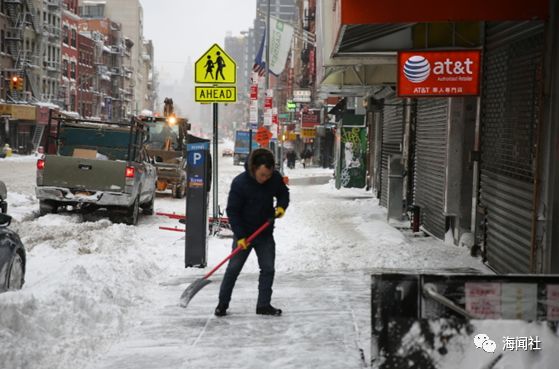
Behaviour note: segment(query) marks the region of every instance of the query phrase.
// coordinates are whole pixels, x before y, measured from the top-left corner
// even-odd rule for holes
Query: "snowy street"
[[[224,267],[210,279],[214,282],[199,292],[186,309],[178,307],[178,298],[186,286],[205,272],[200,269],[183,269],[184,241],[180,233],[158,230],[159,226],[181,226],[178,222],[159,216],[142,216],[137,227],[115,224],[104,218],[65,213],[38,217],[38,205],[33,193],[35,158],[14,158],[0,161],[0,176],[8,185],[10,210],[15,218],[12,228],[18,231],[28,252],[26,283],[21,291],[0,294],[0,358],[6,368],[222,368],[308,368],[360,368],[370,361],[370,270],[374,268],[420,268],[469,267],[488,272],[479,260],[469,256],[468,250],[445,244],[428,237],[410,238],[386,223],[384,210],[377,206],[378,201],[363,190],[335,190],[330,182],[331,170],[298,168],[285,173],[291,178],[291,204],[285,217],[276,223],[277,254],[273,304],[285,310],[281,318],[261,317],[254,314],[257,293],[258,267],[254,256],[250,257],[235,288],[228,316],[223,318],[212,316]],[[220,206],[224,207],[230,181],[243,167],[232,165],[232,158],[220,158]],[[209,238],[209,266],[214,266],[230,252],[230,239]],[[184,201],[172,199],[169,194],[160,194],[155,202],[156,211],[184,213]]]
[[[0,369],[559,369],[559,0],[495,1],[227,0],[0,0]]]

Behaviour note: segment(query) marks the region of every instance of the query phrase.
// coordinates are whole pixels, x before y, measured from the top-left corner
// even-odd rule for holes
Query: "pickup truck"
[[[152,215],[155,197],[156,171],[151,158],[147,154],[144,146],[145,132],[143,123],[134,118],[128,124],[82,120],[51,113],[47,132],[51,132],[52,122],[57,121],[56,135],[47,137],[46,152],[51,152],[48,147],[52,139],[56,145],[56,154],[45,154],[37,163],[37,180],[36,195],[40,203],[40,214],[56,213],[60,207],[88,212],[103,208],[107,210],[112,221],[133,225],[137,224],[140,208],[143,214]]]

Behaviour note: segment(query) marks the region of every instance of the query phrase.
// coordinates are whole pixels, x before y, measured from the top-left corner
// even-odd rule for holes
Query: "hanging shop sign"
[[[288,100],[286,104],[286,110],[290,112],[296,111],[297,105],[294,101],[290,100]]]
[[[440,97],[479,95],[480,85],[481,50],[438,50],[436,51],[402,51],[398,53],[398,67],[397,94],[401,97],[407,97],[442,96]]]
[[[294,102],[307,103],[311,102],[311,91],[309,90],[294,90],[293,93],[293,100]]]
[[[301,137],[305,139],[312,139],[316,138],[316,129],[314,128],[302,128],[301,133]]]
[[[301,117],[301,121],[302,127],[307,128],[314,128],[316,125],[320,124],[320,111],[318,110],[309,110],[305,112],[302,112]]]

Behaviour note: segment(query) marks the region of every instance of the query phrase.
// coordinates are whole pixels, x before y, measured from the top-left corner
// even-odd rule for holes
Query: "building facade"
[[[61,71],[62,75],[59,91],[59,98],[63,103],[63,108],[68,111],[78,111],[78,87],[79,73],[78,62],[79,54],[78,50],[79,48],[78,27],[80,22],[80,18],[75,12],[77,8],[77,0],[65,0],[65,6],[62,12],[62,47],[61,51],[62,55]]]
[[[414,228],[452,244],[469,244],[474,252],[479,248],[486,264],[499,273],[556,273],[559,267],[557,241],[553,242],[558,219],[551,206],[556,199],[553,184],[555,179],[549,165],[556,158],[557,148],[548,137],[556,137],[556,119],[552,118],[557,103],[550,98],[551,84],[556,82],[557,46],[552,24],[556,24],[556,8],[551,1],[539,0],[528,3],[497,1],[489,6],[481,1],[441,6],[417,6],[411,1],[374,8],[376,1],[371,1],[365,9],[356,2],[341,0],[333,8],[328,1],[317,2],[320,41],[318,77],[322,96],[342,96],[347,103],[339,106],[340,118],[337,129],[343,130],[346,118],[359,116],[367,133],[367,169],[371,188],[387,211],[387,218],[402,219],[407,216],[413,220]],[[398,96],[399,85],[397,52],[407,50],[436,50],[450,55],[455,50],[482,51],[480,93],[475,96],[457,96],[447,92],[442,96]],[[339,148],[344,148],[344,138],[341,134]],[[338,149],[338,160],[344,156]]]
[[[153,69],[153,44],[149,41],[144,40],[143,33],[143,8],[138,0],[119,0],[95,1],[79,0],[79,12],[81,17],[87,19],[97,19],[108,18],[120,24],[124,46],[121,50],[125,57],[121,66],[123,74],[127,79],[123,85],[118,88],[122,90],[119,97],[125,109],[125,114],[137,114],[144,109],[153,109],[155,96],[153,87],[155,84],[153,80],[154,76]],[[129,94],[130,89],[134,94]],[[132,100],[129,104],[127,100]]]
[[[93,117],[94,113],[97,109],[98,100],[96,98],[99,92],[93,89],[96,84],[95,47],[95,41],[90,37],[82,33],[78,33],[78,43],[79,47],[78,54],[78,68],[77,91],[78,94],[77,99],[79,104],[76,111],[83,117]]]

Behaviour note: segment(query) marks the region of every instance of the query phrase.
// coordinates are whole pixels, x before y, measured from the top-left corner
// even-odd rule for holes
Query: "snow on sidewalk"
[[[276,223],[277,256],[273,303],[286,311],[282,318],[261,317],[254,314],[257,291],[258,267],[255,256],[250,257],[235,289],[229,317],[218,319],[212,315],[223,270],[211,278],[214,282],[202,290],[185,310],[178,306],[178,298],[188,284],[203,275],[204,270],[183,268],[184,242],[180,233],[160,231],[157,226],[180,224],[162,217],[141,217],[137,227],[114,224],[102,217],[85,223],[80,215],[65,213],[36,218],[37,206],[33,191],[34,167],[31,162],[11,167],[10,206],[16,213],[13,228],[18,231],[28,251],[26,282],[22,291],[0,294],[0,361],[4,367],[34,369],[113,368],[254,368],[258,367],[295,368],[318,367],[329,368],[360,368],[362,351],[367,363],[370,356],[370,269],[379,267],[412,268],[471,267],[486,271],[479,260],[471,258],[466,250],[431,239],[409,239],[386,223],[384,210],[370,194],[358,189],[335,190],[332,183],[324,183],[333,172],[316,168],[285,171],[294,180],[311,176],[321,184],[305,185],[305,179],[291,185],[292,201],[286,215]],[[220,203],[223,209],[231,180],[243,167],[232,167],[230,158],[220,158]],[[231,251],[231,239],[211,238],[208,249],[208,267],[215,265]],[[184,212],[184,203],[161,194],[155,203],[156,211]]]
[[[211,278],[214,282],[202,290],[184,311],[176,308],[176,298],[193,279],[176,274],[154,290],[160,308],[144,310],[138,316],[140,323],[100,361],[92,365],[90,369],[141,368],[264,368],[362,368],[370,359],[370,269],[376,267],[422,268],[453,267],[481,267],[480,262],[470,257],[467,251],[438,241],[421,239],[415,244],[386,223],[384,210],[376,206],[377,200],[360,190],[336,190],[329,183],[322,185],[291,185],[292,202],[285,217],[276,223],[277,256],[273,303],[285,311],[281,318],[255,316],[258,268],[254,255],[249,259],[235,289],[228,317],[218,318],[212,316],[222,275],[218,273]],[[230,251],[229,243],[212,240],[209,245],[215,263]],[[303,178],[306,173],[298,170],[291,172],[290,178]],[[328,172],[313,170],[312,175],[328,177]],[[221,255],[216,260],[214,252]]]

